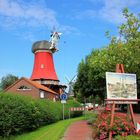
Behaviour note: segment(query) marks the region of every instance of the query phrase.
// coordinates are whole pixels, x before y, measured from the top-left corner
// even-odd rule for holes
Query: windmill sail
[[[68,92],[69,96],[74,96],[73,88],[74,82],[74,78],[75,80],[76,74],[75,77],[74,75],[72,79],[69,79],[66,75],[65,78],[68,82],[68,86],[69,86]]]

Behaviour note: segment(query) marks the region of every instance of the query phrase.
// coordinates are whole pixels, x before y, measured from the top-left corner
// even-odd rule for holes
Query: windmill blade
[[[69,84],[70,80],[66,75],[65,78],[68,82]]]
[[[74,75],[70,82],[72,82],[77,75]]]
[[[63,34],[58,32],[58,35],[62,35]]]

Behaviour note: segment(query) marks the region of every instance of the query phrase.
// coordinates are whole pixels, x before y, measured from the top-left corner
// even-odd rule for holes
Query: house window
[[[43,98],[41,99],[45,98],[44,92],[42,90],[40,93],[40,98]]]
[[[22,85],[16,90],[32,90],[30,88],[24,85]]]

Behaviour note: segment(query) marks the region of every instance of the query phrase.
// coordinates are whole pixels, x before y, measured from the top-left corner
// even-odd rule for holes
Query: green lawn
[[[38,129],[35,131],[28,133],[24,134],[14,137],[13,137],[6,139],[2,139],[5,140],[60,140],[63,136],[65,131],[70,124],[75,121],[81,120],[84,118],[82,117],[77,117],[79,118],[67,119],[69,120],[60,121],[56,123],[42,127]]]

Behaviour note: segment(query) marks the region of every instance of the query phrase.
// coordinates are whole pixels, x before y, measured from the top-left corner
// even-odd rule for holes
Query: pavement
[[[82,121],[78,121],[71,124],[67,129],[62,139],[60,140],[92,140],[92,130],[85,120],[80,120]]]
[[[93,140],[92,137],[92,129],[87,123],[85,120],[80,120],[82,121],[77,121],[73,123],[69,126],[65,132],[65,133],[62,139],[60,140]],[[140,122],[140,114],[134,114],[134,117],[136,122]]]
[[[134,117],[134,118],[136,122],[140,122],[140,114],[137,113],[137,115],[135,112]]]

